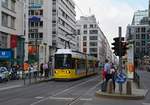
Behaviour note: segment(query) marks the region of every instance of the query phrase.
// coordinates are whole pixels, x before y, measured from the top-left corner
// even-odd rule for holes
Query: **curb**
[[[144,99],[148,92],[148,90],[145,90],[145,93],[138,95],[140,94],[134,94],[130,95],[122,94],[117,93],[111,94],[105,92],[101,92],[101,90],[97,91],[96,91],[95,95],[99,97],[110,98],[123,99],[133,100],[137,100]]]

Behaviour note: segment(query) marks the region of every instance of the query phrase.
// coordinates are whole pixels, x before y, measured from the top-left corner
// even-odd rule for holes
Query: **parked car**
[[[9,77],[10,73],[7,69],[6,67],[0,67],[0,82],[7,81],[9,80]]]

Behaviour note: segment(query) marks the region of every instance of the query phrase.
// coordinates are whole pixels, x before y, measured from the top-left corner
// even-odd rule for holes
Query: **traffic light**
[[[119,40],[119,37],[117,37],[113,39],[115,42],[111,44],[115,47],[112,47],[113,51],[114,49],[114,54],[118,56],[119,56],[120,48],[119,50],[119,45],[120,45],[123,40],[124,42],[124,37],[121,37],[121,40]],[[121,41],[121,42],[120,43],[120,41]]]
[[[127,53],[128,47],[128,43],[126,42],[121,42],[121,56],[123,56]]]

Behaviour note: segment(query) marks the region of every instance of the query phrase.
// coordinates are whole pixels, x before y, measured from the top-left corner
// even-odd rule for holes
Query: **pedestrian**
[[[40,75],[42,78],[43,74],[43,63],[41,63],[40,66]]]
[[[43,68],[45,72],[45,78],[49,78],[48,77],[49,72],[48,65],[46,62],[44,65],[43,63]]]
[[[104,66],[102,69],[102,80],[104,81],[106,78],[106,71],[104,70]]]
[[[112,82],[113,80],[113,88],[115,92],[115,83],[116,75],[116,71],[113,63],[112,63],[110,71]]]
[[[106,74],[105,77],[106,75],[106,86],[107,88],[107,84],[110,79],[112,79],[113,83],[113,88],[115,91],[115,79],[113,74],[114,70],[112,64],[111,66],[108,59],[105,60],[104,70]]]

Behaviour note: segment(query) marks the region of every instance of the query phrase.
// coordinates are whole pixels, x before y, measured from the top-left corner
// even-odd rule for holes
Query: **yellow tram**
[[[56,79],[70,79],[68,80],[72,79],[76,79],[87,76],[92,75],[97,73],[98,67],[98,62],[96,58],[92,56],[79,52],[75,51],[73,51],[70,49],[58,49],[56,53],[55,54],[54,59],[55,57],[54,62],[55,62],[54,65],[54,71],[53,78]]]

